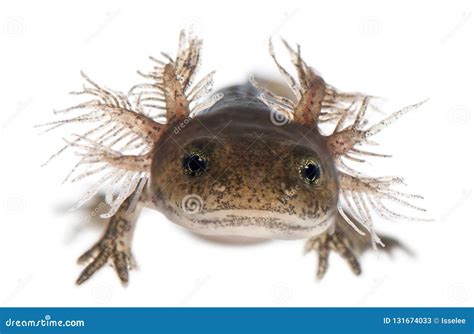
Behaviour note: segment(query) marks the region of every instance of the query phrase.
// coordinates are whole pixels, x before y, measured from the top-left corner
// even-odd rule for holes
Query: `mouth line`
[[[266,210],[258,210],[232,209],[230,210],[218,210],[202,213],[185,214],[185,217],[193,223],[205,226],[235,227],[252,226],[258,226],[281,230],[310,230],[323,225],[332,217],[334,212],[328,212],[316,218],[303,219],[294,214],[286,213],[270,212]]]
[[[254,237],[270,239],[298,239],[311,237],[325,232],[330,228],[334,221],[334,215],[326,215],[315,224],[307,225],[308,221],[304,221],[305,224],[289,224],[285,221],[281,221],[274,218],[260,219],[253,217],[250,219],[235,219],[235,217],[228,217],[227,219],[215,220],[200,219],[188,221],[190,227],[200,234],[223,236],[237,236]]]
[[[326,212],[322,212],[320,216],[313,218],[303,218],[299,217],[295,214],[274,212],[266,210],[257,210],[233,209],[209,211],[202,211],[202,207],[196,212],[186,212],[182,207],[168,204],[163,211],[169,220],[198,234],[220,236],[236,236],[253,237],[268,239],[300,239],[318,235],[328,230],[334,222],[335,216],[335,209]]]

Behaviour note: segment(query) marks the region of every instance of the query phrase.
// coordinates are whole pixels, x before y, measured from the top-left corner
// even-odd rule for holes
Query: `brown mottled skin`
[[[274,213],[288,214],[297,217],[308,224],[335,209],[338,189],[337,179],[332,161],[325,147],[323,139],[316,128],[310,129],[294,123],[278,126],[272,123],[269,108],[256,98],[257,91],[249,85],[230,87],[224,91],[224,98],[207,111],[191,119],[183,126],[170,126],[168,131],[155,146],[152,168],[151,189],[153,200],[158,207],[173,220],[173,214],[180,214],[169,205],[179,208],[184,197],[190,194],[197,194],[202,200],[201,214],[223,210],[262,210],[268,212],[269,217]],[[208,158],[208,169],[201,176],[187,176],[182,167],[183,156],[190,152],[198,152]],[[300,176],[301,165],[308,157],[319,162],[322,171],[320,180],[315,184],[307,184]]]

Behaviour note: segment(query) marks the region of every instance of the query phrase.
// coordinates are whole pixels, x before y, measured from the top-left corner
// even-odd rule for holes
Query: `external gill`
[[[139,97],[144,107],[158,113],[159,116],[166,115],[166,122],[169,123],[192,116],[201,111],[208,108],[222,98],[223,94],[219,93],[204,101],[200,100],[212,91],[214,71],[210,72],[199,81],[193,85],[194,80],[201,61],[201,51],[202,41],[194,36],[189,36],[182,30],[179,40],[179,47],[176,59],[173,60],[169,55],[162,53],[163,60],[149,57],[155,64],[152,70],[147,73],[138,72],[138,74],[151,81],[133,86],[128,93],[133,96]]]
[[[282,76],[291,90],[295,98],[295,102],[291,99],[277,95],[266,89],[260,85],[252,78],[251,83],[262,92],[260,98],[264,103],[272,109],[282,114],[291,121],[311,127],[324,123],[337,121],[342,115],[352,113],[355,105],[359,104],[365,95],[358,93],[343,93],[325,82],[321,76],[302,59],[300,46],[298,44],[296,50],[291,47],[285,40],[282,41],[289,53],[293,64],[297,73],[297,80],[280,64],[276,57],[271,39],[269,42],[269,53]]]
[[[200,60],[201,40],[188,36],[183,31],[180,36],[178,52],[175,60],[163,53],[164,61],[151,58],[157,65],[148,74],[140,74],[153,82],[134,86],[127,95],[98,85],[82,72],[85,83],[82,91],[71,93],[74,95],[87,96],[91,99],[66,109],[54,112],[58,114],[76,114],[69,118],[41,125],[46,128],[45,132],[65,126],[75,124],[88,125],[89,129],[83,133],[65,139],[66,145],[53,155],[46,163],[59,155],[68,148],[73,148],[80,159],[66,179],[72,182],[95,176],[98,180],[73,207],[77,209],[102,189],[106,192],[106,201],[110,206],[110,210],[102,217],[111,217],[133,192],[138,199],[150,176],[151,152],[155,144],[166,130],[167,125],[184,118],[191,117],[196,113],[210,106],[222,97],[222,93],[204,101],[199,101],[212,90],[213,71],[196,84],[192,85]]]
[[[279,71],[287,83],[295,97],[295,101],[288,98],[279,96],[261,86],[252,79],[252,84],[262,92],[260,99],[273,110],[282,114],[290,121],[315,129],[324,135],[319,125],[326,122],[336,123],[331,135],[325,136],[327,148],[336,165],[340,187],[338,210],[346,222],[358,233],[364,234],[344,211],[341,203],[345,204],[351,215],[355,217],[370,234],[373,246],[377,244],[383,245],[373,226],[372,211],[384,219],[428,220],[421,218],[416,218],[397,213],[388,208],[383,201],[387,200],[409,208],[421,211],[426,211],[409,202],[410,199],[421,199],[421,196],[408,194],[394,190],[393,186],[403,184],[403,180],[398,177],[379,177],[371,178],[350,167],[345,163],[345,159],[356,162],[363,163],[367,157],[390,157],[389,155],[370,152],[358,146],[363,145],[374,145],[370,138],[378,133],[406,113],[422,105],[425,101],[406,107],[365,129],[367,121],[366,112],[368,108],[371,96],[358,93],[345,93],[338,90],[324,81],[301,57],[301,51],[299,45],[295,51],[285,40],[283,43],[288,51],[297,73],[297,80],[277,61],[271,40],[269,46],[269,52]]]
[[[422,211],[427,211],[410,203],[410,199],[422,199],[420,195],[409,194],[394,190],[392,186],[404,184],[403,179],[399,177],[369,177],[349,167],[343,160],[347,159],[356,162],[363,163],[367,157],[391,157],[388,155],[370,152],[360,149],[355,146],[371,143],[368,138],[378,133],[408,112],[422,105],[425,101],[404,108],[364,130],[365,116],[369,103],[369,97],[365,97],[352,123],[344,127],[348,117],[345,113],[337,123],[333,133],[325,139],[327,146],[338,168],[340,187],[340,198],[351,212],[370,233],[374,248],[376,244],[384,245],[374,231],[371,210],[382,218],[389,220],[397,219],[414,220],[428,220],[404,215],[393,211],[384,204],[384,199],[415,210]]]
[[[48,127],[47,132],[62,126],[77,124],[88,125],[89,129],[85,132],[65,139],[66,145],[53,155],[48,162],[63,152],[68,148],[72,148],[80,159],[64,181],[76,182],[87,177],[96,177],[96,181],[73,207],[73,209],[80,207],[103,188],[106,194],[106,201],[110,206],[110,210],[101,216],[108,217],[113,215],[124,200],[139,187],[144,184],[149,176],[150,154],[154,141],[158,140],[164,130],[163,124],[158,123],[144,113],[139,101],[133,101],[123,94],[98,85],[82,72],[85,83],[82,91],[71,93],[75,95],[87,95],[93,98],[70,108],[54,112],[58,114],[77,114],[72,117],[42,125]]]
[[[426,100],[416,104],[408,106],[394,113],[388,117],[366,129],[362,129],[363,124],[366,119],[365,116],[369,103],[370,98],[365,96],[353,122],[353,123],[343,128],[344,125],[350,113],[343,114],[339,119],[333,132],[327,139],[327,145],[332,154],[335,158],[346,157],[351,159],[350,153],[365,156],[389,157],[390,156],[368,152],[355,148],[356,145],[366,143],[370,137],[376,134],[408,112],[421,106]]]

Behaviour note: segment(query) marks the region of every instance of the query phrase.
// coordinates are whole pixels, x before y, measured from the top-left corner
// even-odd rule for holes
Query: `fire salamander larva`
[[[90,126],[83,134],[69,136],[64,147],[52,157],[70,148],[81,158],[66,179],[73,182],[94,176],[96,182],[73,208],[78,208],[101,191],[105,191],[105,200],[111,209],[101,217],[109,222],[101,239],[78,259],[87,265],[77,280],[77,284],[83,283],[107,263],[111,263],[122,282],[128,282],[130,270],[133,266],[131,243],[136,222],[143,206],[159,210],[170,220],[196,233],[211,236],[227,236],[274,239],[306,239],[306,251],[316,250],[318,256],[317,278],[322,278],[327,270],[329,253],[333,250],[345,259],[355,274],[362,272],[357,257],[362,249],[396,242],[392,239],[377,236],[373,223],[377,219],[415,219],[391,208],[387,203],[425,211],[409,201],[422,197],[399,191],[394,187],[404,183],[401,177],[369,176],[358,171],[349,164],[363,163],[367,157],[389,157],[363,148],[375,144],[373,137],[404,114],[420,106],[423,102],[406,107],[377,122],[369,122],[367,116],[372,97],[359,93],[345,93],[328,84],[303,60],[299,46],[294,48],[283,41],[295,70],[293,75],[278,63],[271,40],[269,44],[270,55],[288,86],[289,96],[280,96],[259,80],[251,79],[248,83],[227,88],[211,96],[214,72],[194,81],[201,58],[201,39],[182,31],[175,59],[163,53],[161,59],[151,58],[154,67],[147,73],[139,72],[146,82],[133,86],[127,94],[99,86],[83,73],[84,89],[73,94],[90,97],[78,105],[55,112],[66,116],[61,120],[46,124],[47,131],[60,127],[80,124]],[[329,126],[331,130],[323,132],[322,126]]]

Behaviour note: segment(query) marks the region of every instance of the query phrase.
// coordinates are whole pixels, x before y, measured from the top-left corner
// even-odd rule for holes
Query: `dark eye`
[[[186,155],[183,159],[183,161],[182,165],[185,172],[187,174],[191,176],[195,176],[198,175],[203,172],[207,169],[207,160],[202,154],[196,153],[191,153]]]
[[[314,160],[305,160],[302,165],[300,172],[301,176],[306,183],[314,184],[317,183],[320,178],[321,174],[321,171],[320,166],[318,162]]]

